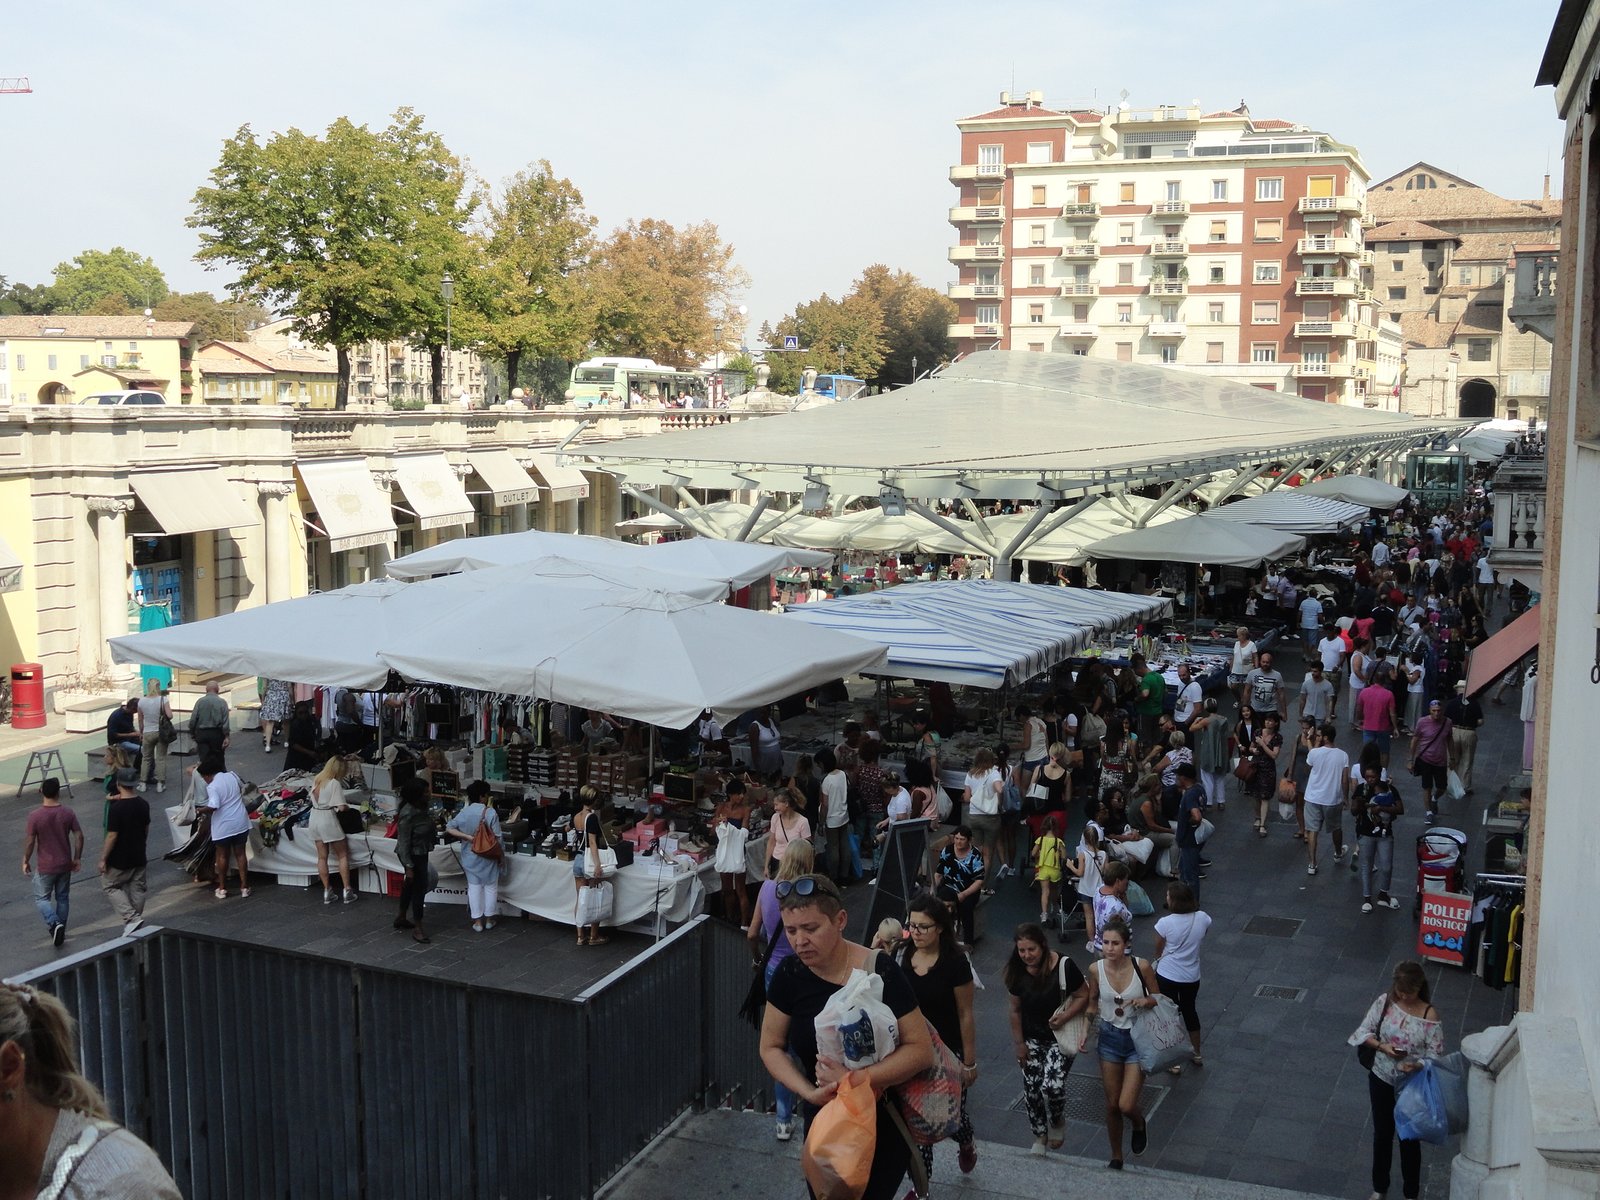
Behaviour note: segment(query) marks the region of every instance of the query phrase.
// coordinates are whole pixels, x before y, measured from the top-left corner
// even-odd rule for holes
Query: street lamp
[[[910,382],[915,383],[917,376],[917,358],[914,354],[911,358],[911,363]]]
[[[715,349],[715,370],[720,373],[721,367],[722,339],[723,325],[719,320],[714,327]]]
[[[841,342],[838,346],[837,350],[839,357],[839,374],[844,375],[844,359],[846,348],[845,344]]]
[[[446,340],[444,370],[447,380],[451,375],[451,310],[454,292],[454,279],[447,269],[443,275],[441,282],[441,294],[446,306]]]

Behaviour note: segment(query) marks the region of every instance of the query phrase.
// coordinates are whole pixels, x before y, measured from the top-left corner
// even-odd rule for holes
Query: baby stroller
[[[1413,911],[1414,918],[1419,917],[1424,893],[1461,892],[1463,879],[1463,861],[1468,842],[1467,834],[1459,830],[1435,825],[1417,838],[1417,880]]]

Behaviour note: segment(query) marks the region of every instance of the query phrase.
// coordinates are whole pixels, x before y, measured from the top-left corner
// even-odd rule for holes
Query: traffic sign
[[[783,350],[799,350],[799,339],[797,335],[784,335],[783,340]]]

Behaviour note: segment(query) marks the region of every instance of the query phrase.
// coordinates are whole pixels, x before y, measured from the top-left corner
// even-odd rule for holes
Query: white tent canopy
[[[1195,488],[1191,494],[1195,498],[1214,505],[1220,497],[1237,483],[1240,472],[1230,470],[1216,473],[1211,479]],[[1271,476],[1263,475],[1241,484],[1233,494],[1245,496],[1255,496],[1266,492],[1275,481]]]
[[[720,582],[726,588],[744,587],[780,570],[796,566],[826,566],[832,561],[828,554],[710,538],[697,538],[651,546],[641,546],[593,536],[530,531],[455,540],[390,561],[386,570],[392,578],[409,579],[534,561],[551,556],[610,569],[639,569]]]
[[[1045,536],[1032,538],[1013,556],[1020,560],[1079,565],[1090,557],[1087,547],[1106,538],[1134,529],[1137,521],[1143,519],[1154,525],[1164,525],[1194,517],[1192,510],[1173,504],[1149,516],[1157,502],[1143,497],[1129,495],[1106,497],[1051,530]],[[996,537],[1005,543],[1022,532],[1031,518],[1029,512],[988,518],[986,524]]]
[[[1369,509],[1391,509],[1404,501],[1410,494],[1406,489],[1365,476],[1351,475],[1330,477],[1304,484],[1294,490],[1299,494],[1322,496],[1364,506]]]
[[[1048,669],[1084,647],[1096,635],[1170,614],[1170,602],[1158,597],[991,581],[951,580],[895,586],[880,591],[795,606],[785,615],[793,620],[881,644],[889,651],[885,667],[876,673],[988,688],[1020,683]]]
[[[1254,566],[1284,557],[1305,547],[1304,537],[1245,522],[1221,521],[1209,513],[1189,520],[1119,534],[1087,547],[1091,558],[1241,566]]]
[[[1367,507],[1317,495],[1306,495],[1298,489],[1279,489],[1263,495],[1227,503],[1211,510],[1207,515],[1213,520],[1242,522],[1298,534],[1333,533],[1358,527],[1370,515]]]

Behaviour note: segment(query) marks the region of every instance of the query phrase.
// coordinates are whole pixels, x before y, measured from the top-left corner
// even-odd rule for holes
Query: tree
[[[243,341],[251,328],[266,322],[271,314],[258,305],[243,301],[219,300],[210,292],[199,291],[190,293],[172,293],[154,308],[154,318],[164,321],[190,322],[193,326],[190,337],[197,346],[213,340]]]
[[[88,250],[56,266],[54,280],[49,289],[52,311],[62,313],[118,313],[139,312],[160,302],[169,293],[164,275],[151,259],[119,246],[107,251]]]
[[[351,347],[363,341],[430,333],[435,310],[442,331],[444,302],[437,295],[444,267],[467,258],[460,234],[469,213],[463,168],[411,109],[401,108],[386,129],[376,133],[341,116],[319,137],[293,129],[261,142],[247,124],[225,143],[208,185],[197,190],[188,224],[200,231],[199,262],[230,264],[241,276],[232,292],[290,316],[294,331],[310,342],[334,346],[338,361],[337,407],[347,404]]]
[[[550,162],[541,160],[506,180],[498,195],[487,198],[480,236],[488,287],[481,340],[484,349],[504,362],[508,390],[517,384],[524,354],[541,361],[579,359],[593,337],[600,301],[588,278],[596,220],[585,209],[582,193],[568,180],[554,176]]]
[[[884,339],[887,347],[882,363],[869,381],[881,387],[898,386],[911,382],[913,361],[919,374],[949,359],[952,349],[947,327],[956,319],[957,305],[937,290],[920,284],[916,277],[905,271],[894,271],[881,263],[867,267],[852,291],[874,305],[882,315]]]
[[[7,286],[4,277],[0,277],[0,315],[43,315],[55,312],[49,285],[31,285],[19,283]]]
[[[614,232],[599,250],[594,279],[601,308],[595,342],[605,352],[645,357],[682,369],[696,365],[715,349],[715,327],[720,323],[730,327],[736,324],[736,299],[750,279],[734,262],[734,248],[722,242],[715,224],[706,221],[679,230],[667,222],[647,219],[629,222]]]
[[[764,324],[759,335],[767,345],[781,345],[784,335],[797,336],[801,350],[773,355],[768,358],[772,365],[769,385],[777,392],[799,391],[801,372],[809,366],[824,374],[840,371],[842,346],[843,372],[866,380],[877,376],[887,351],[882,314],[871,301],[853,292],[837,301],[825,294],[811,302],[798,305],[793,313],[784,317],[775,326]]]

